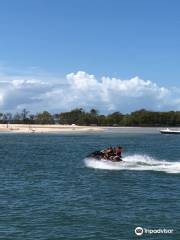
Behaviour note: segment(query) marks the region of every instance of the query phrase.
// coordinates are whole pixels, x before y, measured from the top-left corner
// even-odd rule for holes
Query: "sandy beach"
[[[104,131],[105,129],[106,128],[94,126],[85,126],[67,125],[39,125],[21,124],[0,124],[0,132],[6,132],[25,133],[51,133],[70,132],[90,132]]]
[[[23,133],[76,133],[80,132],[84,133],[93,132],[111,132],[132,133],[159,133],[159,130],[164,128],[162,127],[129,127],[125,126],[117,127],[113,127],[91,126],[87,126],[67,125],[59,125],[61,124],[55,125],[44,125],[16,124],[0,124],[0,133],[6,132]]]

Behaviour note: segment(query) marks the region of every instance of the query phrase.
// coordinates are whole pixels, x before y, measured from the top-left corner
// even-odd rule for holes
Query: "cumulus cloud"
[[[87,110],[95,107],[103,113],[106,113],[114,111],[120,111],[124,113],[136,110],[142,108],[153,110],[178,110],[180,106],[180,90],[176,88],[168,88],[161,86],[159,86],[155,83],[149,80],[144,80],[138,77],[134,77],[130,79],[121,79],[102,76],[99,80],[94,76],[83,71],[79,71],[75,73],[70,73],[65,76],[64,79],[53,79],[51,78],[44,80],[39,77],[40,76],[31,78],[27,76],[24,77],[6,76],[1,75],[0,80],[0,103],[1,111],[11,111],[13,112],[18,111],[23,108],[26,108],[32,112],[42,111],[42,110],[46,109],[52,112],[68,111],[76,107],[82,107]]]

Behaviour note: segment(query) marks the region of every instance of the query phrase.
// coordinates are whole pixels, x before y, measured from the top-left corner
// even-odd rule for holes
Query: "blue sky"
[[[41,80],[46,74],[46,79],[51,85],[55,78],[61,78],[61,84],[68,82],[66,75],[73,72],[74,76],[79,71],[95,75],[98,80],[96,81],[101,81],[102,76],[120,79],[129,80],[137,76],[145,81],[149,80],[161,87],[167,88],[168,90],[175,87],[180,89],[180,70],[179,66],[180,58],[180,1],[176,0],[153,0],[149,1],[143,0],[90,0],[32,0],[28,1],[20,0],[8,0],[4,1],[0,1],[0,66],[1,74],[7,79],[13,81],[13,77],[23,75],[26,81],[30,76],[37,79],[37,75],[41,75]],[[15,105],[11,108],[4,104],[3,109],[9,110],[15,108]],[[173,109],[178,109],[180,105],[176,105]],[[3,101],[5,104],[6,97],[2,97]],[[177,98],[180,90],[176,90]],[[21,98],[22,104],[24,106],[23,98]],[[171,96],[175,95],[171,91]],[[167,105],[163,108],[168,109]]]

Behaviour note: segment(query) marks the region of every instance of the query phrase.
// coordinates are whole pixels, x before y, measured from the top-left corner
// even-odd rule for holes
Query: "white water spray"
[[[92,158],[86,158],[84,161],[86,166],[90,168],[100,169],[111,170],[126,170],[145,171],[159,171],[169,173],[180,173],[180,162],[160,161],[150,157],[146,155],[130,155],[132,156],[127,156],[123,158],[123,162],[113,162],[105,160],[96,160]]]

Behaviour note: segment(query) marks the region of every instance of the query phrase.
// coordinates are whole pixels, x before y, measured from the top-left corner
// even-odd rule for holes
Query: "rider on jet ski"
[[[122,157],[121,155],[122,151],[122,147],[118,146],[117,146],[114,148],[112,148],[111,146],[105,149],[100,151],[96,151],[90,154],[88,157],[92,157],[101,160],[99,159],[103,159],[113,161],[122,161]]]
[[[121,160],[122,156],[121,155],[122,151],[122,147],[118,146],[117,146],[113,149],[111,146],[106,149],[101,151],[103,154],[103,158],[107,160],[113,160],[111,161]]]
[[[120,146],[118,146],[114,148],[114,151],[117,157],[118,155],[121,159],[122,155],[121,157],[122,151],[122,147]]]

